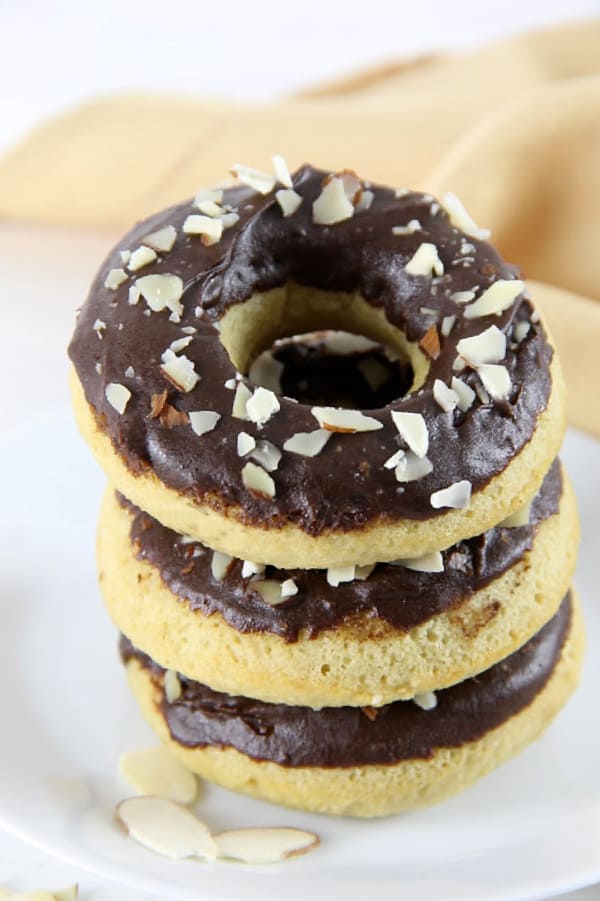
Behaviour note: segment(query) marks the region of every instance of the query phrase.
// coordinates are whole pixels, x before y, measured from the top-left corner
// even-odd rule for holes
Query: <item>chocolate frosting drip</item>
[[[528,706],[545,686],[554,669],[569,631],[572,611],[568,594],[555,617],[521,649],[484,673],[437,693],[437,707],[425,712],[411,701],[399,701],[375,710],[371,708],[324,708],[318,711],[308,708],[266,703],[215,692],[203,685],[181,678],[182,694],[177,701],[170,703],[162,696],[160,708],[173,739],[186,747],[231,747],[256,760],[268,760],[284,766],[349,767],[370,764],[393,764],[403,760],[429,758],[440,748],[453,748],[477,740]],[[134,658],[150,671],[159,685],[164,671],[122,637],[120,648],[124,662]]]
[[[371,207],[330,228],[312,223],[312,204],[321,191],[325,173],[305,165],[294,176],[294,187],[304,200],[296,212],[285,219],[273,195],[262,196],[242,187],[225,191],[224,201],[238,210],[240,221],[210,247],[182,232],[183,221],[194,211],[189,201],[162,212],[135,227],[106,258],[81,311],[69,351],[87,399],[117,452],[134,473],[151,467],[163,484],[225,511],[233,506],[244,522],[274,527],[290,521],[313,536],[327,530],[353,530],[374,522],[432,518],[444,512],[431,508],[430,493],[466,478],[477,492],[505,467],[531,438],[539,415],[546,407],[551,388],[549,369],[552,351],[540,322],[533,322],[522,343],[513,342],[515,323],[531,319],[532,305],[522,296],[499,316],[464,319],[464,307],[451,298],[457,292],[474,290],[478,296],[498,278],[513,278],[517,270],[503,261],[491,245],[467,236],[449,224],[447,213],[430,196],[411,192],[397,198],[393,190],[373,185]],[[274,477],[277,495],[269,500],[253,496],[244,488],[240,474],[245,461],[237,455],[237,437],[241,429],[280,448],[288,437],[318,427],[309,407],[280,397],[281,409],[262,427],[230,417],[233,395],[224,385],[236,375],[215,326],[226,311],[258,291],[265,291],[291,281],[330,291],[358,292],[413,341],[420,340],[433,323],[451,315],[458,317],[421,389],[370,413],[384,425],[380,431],[335,435],[314,459],[286,452]],[[451,383],[458,339],[479,334],[493,324],[508,336],[505,364],[513,386],[509,400],[498,403],[476,401],[469,411],[444,413],[432,396],[435,378]],[[133,306],[127,302],[132,277],[115,291],[103,287],[109,269],[123,267],[118,250],[138,248],[146,235],[168,224],[177,227],[175,247],[137,274],[169,273],[180,275],[185,285],[181,323],[170,321],[168,310],[149,314],[143,299]],[[432,474],[402,486],[382,464],[402,444],[390,411],[422,412],[429,432]],[[160,372],[161,356],[171,342],[184,336],[183,326],[197,329],[185,351],[201,380],[187,395],[173,388]],[[148,419],[152,395],[169,390],[168,402],[181,411],[216,410],[223,416],[214,430],[198,438],[188,425],[166,427],[160,419]],[[446,273],[438,278],[407,275],[404,266],[423,242],[435,243]],[[105,388],[112,381],[127,386],[132,396],[122,416],[106,401]],[[411,235],[393,235],[392,228],[415,219],[422,227]],[[461,375],[475,388],[480,386],[476,373]]]
[[[298,587],[298,594],[283,604],[273,607],[267,604],[253,587],[252,581],[241,577],[242,562],[237,559],[223,581],[215,580],[211,572],[212,552],[196,542],[188,542],[120,497],[120,501],[133,515],[130,534],[138,558],[157,568],[167,588],[205,616],[219,612],[231,626],[240,632],[271,632],[290,642],[297,641],[301,633],[313,637],[359,614],[373,620],[377,618],[400,630],[407,630],[460,603],[517,563],[531,546],[539,524],[557,512],[562,491],[562,476],[558,459],[550,469],[532,505],[528,525],[512,529],[497,527],[479,536],[459,543],[443,552],[444,569],[443,573],[421,573],[390,564],[378,564],[367,580],[329,586],[324,570],[279,570],[268,566],[265,577],[283,581],[291,577]]]

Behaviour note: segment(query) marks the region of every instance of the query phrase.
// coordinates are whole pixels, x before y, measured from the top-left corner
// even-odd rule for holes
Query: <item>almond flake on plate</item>
[[[425,458],[429,445],[429,438],[427,426],[424,418],[421,414],[408,412],[392,411],[391,415],[394,423],[401,437],[418,458]]]
[[[440,329],[440,331],[443,337],[448,337],[452,330],[456,321],[456,315],[449,315],[444,317],[443,317]]]
[[[405,266],[405,270],[409,275],[431,277],[432,275],[441,276],[444,272],[444,266],[438,254],[438,250],[435,244],[428,242],[423,242]]]
[[[279,155],[274,155],[272,158],[272,162],[275,175],[278,182],[286,188],[292,188],[293,185],[291,176],[286,162],[283,156]]]
[[[445,488],[432,493],[430,500],[432,507],[436,509],[445,508],[468,509],[470,505],[471,493],[471,482],[466,480],[462,480],[451,484]]]
[[[154,249],[143,244],[131,253],[127,268],[131,271],[136,271],[153,262],[157,259],[157,255]]]
[[[470,319],[491,315],[499,315],[512,304],[525,287],[523,281],[515,279],[513,280],[498,280],[491,285],[481,294],[479,298],[465,308],[464,317]]]
[[[183,312],[183,307],[180,301],[183,294],[183,281],[179,276],[168,274],[152,274],[137,279],[135,285],[152,311],[159,312],[167,308],[177,316],[181,316]]]
[[[272,499],[275,495],[275,483],[269,474],[261,467],[251,462],[247,462],[242,470],[242,482],[249,492],[264,499]]]
[[[480,228],[469,214],[460,200],[453,192],[447,192],[442,199],[443,204],[449,216],[451,223],[457,228],[470,236],[480,240],[485,240],[490,237],[491,233],[489,229]]]
[[[516,528],[528,525],[530,520],[532,501],[530,501],[500,522],[497,527],[500,528]]]
[[[505,366],[494,364],[482,364],[477,367],[477,372],[485,388],[491,397],[495,400],[503,400],[509,397],[512,386],[510,376]]]
[[[285,366],[274,357],[271,351],[267,350],[262,353],[254,360],[249,369],[248,373],[248,377],[254,384],[275,392],[281,392],[281,375]]]
[[[328,568],[326,576],[328,584],[336,588],[340,583],[353,581],[355,577],[355,571],[356,567],[353,564],[352,566]]]
[[[444,412],[452,412],[457,406],[459,402],[459,397],[455,390],[447,386],[444,382],[439,379],[434,380],[433,392],[433,396],[435,400]]]
[[[142,795],[150,795],[183,804],[190,804],[195,800],[197,793],[197,781],[195,775],[186,768],[162,745],[135,751],[125,752],[120,758],[119,769],[122,776]]]
[[[127,799],[118,804],[115,811],[117,821],[134,840],[159,854],[172,859],[181,859],[192,856],[214,861],[217,853],[216,845],[207,827],[186,808],[168,800],[149,796],[141,796]]]
[[[224,580],[234,563],[234,558],[220,551],[214,550],[212,555],[211,568],[211,572],[214,579],[219,582]]]
[[[232,859],[255,865],[281,862],[285,859],[306,853],[319,845],[318,835],[298,829],[281,827],[265,827],[263,828],[245,828],[225,831],[214,836],[218,857]]]
[[[169,225],[149,234],[143,239],[143,243],[158,252],[170,252],[174,246],[177,236],[177,231],[173,225]]]
[[[128,388],[121,384],[112,382],[108,384],[105,389],[105,395],[107,400],[110,404],[119,414],[123,414],[132,395]]]
[[[237,452],[240,457],[248,455],[256,446],[256,439],[252,436],[245,432],[239,432],[237,439]]]
[[[280,410],[280,404],[276,394],[272,391],[262,387],[258,387],[247,401],[246,406],[246,416],[249,420],[254,422],[260,427],[264,426],[271,416]]]
[[[195,371],[193,362],[184,355],[180,356],[173,356],[166,359],[163,353],[163,362],[160,368],[164,376],[177,388],[185,393],[189,393],[196,385],[200,378]]]
[[[497,363],[504,358],[506,351],[506,335],[495,326],[491,326],[483,332],[472,337],[460,339],[457,344],[458,354],[469,364],[475,368],[481,364],[490,363]]]
[[[196,435],[201,436],[213,430],[221,418],[221,414],[215,411],[192,411],[188,413],[190,425]]]
[[[220,239],[223,231],[223,222],[219,219],[211,218],[210,216],[191,214],[185,220],[183,224],[183,232],[189,235],[199,235],[207,246],[217,243]]]
[[[321,225],[332,225],[351,218],[354,214],[354,206],[347,196],[343,180],[341,176],[333,176],[323,187],[320,194],[313,203],[313,223]]]
[[[472,388],[462,380],[456,377],[452,377],[451,388],[458,396],[457,407],[462,412],[466,412],[472,405],[476,395]]]
[[[414,703],[424,711],[428,711],[434,709],[437,705],[437,697],[433,691],[428,691],[426,692],[418,693],[412,699]]]
[[[402,236],[414,234],[416,232],[422,230],[422,226],[419,220],[413,219],[406,224],[394,226],[392,228],[393,235],[398,236]]]
[[[439,573],[444,571],[443,557],[440,551],[434,551],[419,557],[405,558],[401,558],[393,561],[393,565],[398,565],[410,570],[418,572],[433,573]]]
[[[419,458],[413,451],[407,451],[399,461],[395,469],[395,476],[397,481],[401,483],[406,483],[415,481],[428,475],[433,471],[433,466],[428,457]]]
[[[302,202],[302,196],[293,189],[281,189],[275,192],[276,199],[282,211],[284,218],[291,216],[298,209]]]
[[[317,429],[311,432],[296,433],[284,442],[283,449],[290,452],[304,456],[313,457],[319,454],[327,443],[330,438],[332,433],[324,429]]]
[[[104,287],[116,291],[123,282],[127,280],[128,276],[124,269],[120,268],[112,268],[107,275],[104,282]]]
[[[182,693],[182,688],[179,674],[174,670],[170,669],[165,671],[163,679],[163,687],[165,696],[168,703],[173,703],[178,700]],[[196,543],[193,539],[188,543]]]
[[[231,174],[241,183],[251,188],[261,194],[265,195],[271,192],[275,186],[275,176],[250,167],[239,164],[235,164],[230,170]]]
[[[383,423],[372,417],[366,416],[358,410],[340,408],[315,406],[311,408],[311,413],[317,420],[321,428],[331,432],[350,433],[372,431],[383,428]]]
[[[252,397],[252,393],[244,383],[240,381],[237,385],[234,397],[232,409],[232,416],[239,419],[246,420],[249,418],[247,414],[247,402]]]

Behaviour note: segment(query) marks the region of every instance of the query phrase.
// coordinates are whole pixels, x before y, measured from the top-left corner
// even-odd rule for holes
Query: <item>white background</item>
[[[94,94],[137,88],[263,101],[371,63],[443,49],[460,49],[531,27],[600,14],[600,0],[519,0],[428,0],[361,0],[305,2],[301,0],[248,0],[242,3],[235,0],[142,0],[135,2],[68,0],[0,0],[0,154],[43,118]],[[0,223],[0,277],[3,323],[0,333],[3,383],[19,386],[3,398],[0,441],[23,423],[63,405],[67,401],[65,349],[76,306],[83,301],[90,278],[114,236],[74,234]],[[58,886],[79,879],[84,901],[144,901],[41,854],[11,837],[0,834],[0,884],[9,883],[15,887]],[[568,897],[588,901],[600,899],[600,888],[592,888]]]

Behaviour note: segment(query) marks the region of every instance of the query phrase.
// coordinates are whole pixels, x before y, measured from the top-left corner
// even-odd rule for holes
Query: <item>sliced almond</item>
[[[254,575],[262,575],[265,570],[265,565],[258,563],[252,561],[244,560],[242,566],[241,575],[243,579],[249,578]]]
[[[365,581],[371,574],[375,568],[376,564],[368,564],[370,565],[356,566],[355,569],[355,579],[361,581]]]
[[[476,395],[469,385],[457,377],[452,377],[451,388],[458,397],[457,405],[459,410],[462,412],[466,412],[471,407]]]
[[[244,383],[240,381],[237,385],[232,408],[232,416],[239,419],[246,420],[249,418],[246,409],[248,400],[252,397],[252,393]]]
[[[344,355],[349,355],[355,353],[367,352],[375,349],[380,346],[377,342],[362,335],[340,330],[325,334],[323,338],[317,332],[318,343],[322,344],[329,353]]]
[[[116,291],[121,284],[127,280],[128,276],[124,269],[120,268],[114,268],[109,271],[104,282],[104,286],[108,289]]]
[[[223,214],[220,220],[223,226],[223,229],[226,230],[234,226],[238,222],[240,218],[239,214],[234,211],[230,211]]]
[[[394,565],[398,565],[410,570],[418,572],[435,573],[444,572],[444,567],[443,558],[440,551],[434,551],[419,557],[405,558],[401,558],[393,561]]]
[[[359,199],[355,204],[355,212],[363,212],[369,209],[372,205],[375,196],[373,192],[369,190],[363,190],[360,195]]]
[[[284,157],[280,155],[274,155],[272,158],[272,162],[275,175],[278,182],[286,188],[292,188],[293,184],[290,172]]]
[[[169,346],[173,353],[178,353],[185,349],[190,344],[192,340],[192,335],[173,340]]]
[[[383,428],[383,423],[373,417],[367,416],[357,410],[329,407],[316,407],[311,407],[311,413],[317,420],[321,428],[330,432],[352,433],[378,430]]]
[[[196,857],[209,860],[215,860],[217,853],[216,845],[207,827],[186,808],[166,799],[149,796],[141,796],[123,800],[117,807],[115,813],[117,821],[134,840],[161,855],[173,859]]]
[[[286,218],[294,214],[301,204],[303,197],[294,190],[290,188],[291,189],[281,189],[275,192],[276,199],[282,211],[284,218]]]
[[[406,483],[415,481],[428,475],[433,471],[433,466],[429,458],[425,457],[421,458],[411,451],[407,451],[399,461],[395,469],[395,476],[397,481],[401,483]]]
[[[284,369],[284,365],[274,357],[271,351],[265,351],[254,360],[249,369],[248,376],[251,381],[255,384],[276,393],[281,392],[281,376]]]
[[[260,439],[255,443],[255,447],[250,452],[250,457],[267,471],[271,472],[276,470],[282,457],[281,451],[272,443],[264,439]]]
[[[432,275],[441,276],[444,272],[444,267],[443,263],[439,257],[438,250],[435,244],[428,242],[424,242],[419,247],[412,257],[404,267],[407,274],[414,276],[420,276],[431,277]]]
[[[143,239],[143,243],[158,252],[166,253],[171,251],[175,243],[177,236],[177,231],[173,225],[168,225],[148,235]]]
[[[210,216],[191,214],[185,220],[183,224],[183,230],[187,235],[200,236],[205,245],[211,245],[219,242],[222,235],[223,229],[223,224],[221,220],[213,218]]]
[[[298,587],[293,579],[290,578],[285,580],[281,584],[281,595],[284,600],[290,597],[295,596],[298,592]]]
[[[439,379],[434,380],[433,392],[433,396],[436,402],[444,412],[451,412],[456,408],[459,403],[459,397],[455,390],[447,386],[444,382]]]
[[[193,205],[197,207],[201,202],[210,201],[220,204],[223,199],[223,190],[218,188],[208,188],[204,189],[200,189],[196,194],[194,198]]]
[[[134,272],[153,262],[157,259],[156,251],[152,248],[146,245],[142,245],[131,253],[127,266],[130,271]]]
[[[183,307],[180,301],[183,294],[183,281],[179,276],[168,274],[152,274],[137,279],[135,285],[152,311],[158,312],[167,308],[180,317],[183,312]]]
[[[275,580],[266,579],[264,580],[258,580],[251,583],[252,590],[256,591],[262,598],[265,602],[271,606],[277,606],[284,602],[285,598],[282,593],[282,583]]]
[[[432,493],[430,500],[432,507],[436,509],[445,508],[468,509],[470,505],[471,493],[471,482],[466,480],[462,480],[451,484],[445,488]]]
[[[529,524],[530,520],[532,501],[530,501],[514,513],[507,517],[498,524],[498,528],[516,528],[525,526]]]
[[[112,382],[106,385],[105,392],[106,399],[110,404],[119,414],[123,414],[132,395],[128,388],[121,384]]]
[[[78,895],[78,885],[74,884],[64,889],[55,891],[39,890],[35,890],[23,892],[14,892],[4,889],[0,885],[0,901],[77,901]]]
[[[125,753],[120,758],[119,769],[122,776],[142,795],[150,795],[183,804],[190,804],[195,800],[197,793],[197,778],[167,751],[164,746],[159,745],[154,747]]]
[[[137,285],[135,283],[129,287],[128,296],[128,301],[129,305],[136,305],[141,297],[141,292]]]
[[[233,566],[234,558],[222,552],[213,549],[211,565],[211,571],[213,578],[217,581],[223,581]]]
[[[387,459],[384,463],[384,468],[389,469],[395,469],[404,457],[405,457],[406,453],[405,449],[400,448]]]
[[[265,195],[271,192],[275,186],[276,180],[274,176],[256,169],[239,164],[235,164],[230,170],[231,174],[241,183],[251,188],[260,194]]]
[[[419,220],[413,219],[406,224],[394,226],[392,228],[392,234],[396,236],[401,236],[410,235],[422,230],[422,226]]]
[[[512,387],[510,376],[505,366],[494,364],[481,364],[477,370],[479,376],[486,390],[494,400],[502,400],[508,398]]]
[[[513,335],[515,340],[519,345],[523,341],[528,334],[530,330],[531,326],[530,322],[525,320],[518,322],[515,326]]]
[[[456,321],[456,315],[449,315],[444,317],[443,317],[440,329],[442,336],[447,337],[449,336],[453,328]]]
[[[499,315],[506,309],[513,304],[517,296],[523,292],[525,285],[521,280],[516,279],[512,280],[499,280],[495,282],[484,291],[478,299],[465,308],[464,317],[470,319],[491,315]]]
[[[92,329],[97,335],[101,341],[103,337],[103,332],[106,330],[107,326],[106,322],[98,318],[97,318],[93,324]]]
[[[433,691],[429,691],[425,692],[419,693],[412,698],[413,702],[423,710],[428,711],[434,709],[437,705],[437,697]]]
[[[170,669],[165,671],[163,679],[163,687],[166,699],[168,703],[173,703],[181,697],[182,691],[181,680],[180,682],[179,674],[175,671]],[[195,543],[193,538],[190,543]]]
[[[215,411],[192,411],[188,413],[190,425],[196,435],[201,436],[213,430],[221,418],[221,414]]]
[[[193,390],[200,378],[196,372],[192,361],[184,355],[180,356],[163,354],[163,362],[160,368],[162,373],[173,385],[184,393],[188,393]]]
[[[464,304],[469,302],[475,298],[476,295],[474,290],[470,290],[466,291],[461,291],[455,292],[450,295],[450,299],[456,303],[460,304]]]
[[[401,437],[417,457],[422,458],[426,456],[429,445],[429,436],[427,426],[424,417],[418,413],[396,411],[392,411],[391,415],[394,423]]]
[[[206,200],[202,201],[199,201],[196,205],[199,210],[205,215],[209,216],[211,218],[219,218],[224,214],[224,209],[217,203],[211,200]]]
[[[239,432],[237,439],[237,452],[240,457],[248,455],[256,446],[256,439],[252,436],[245,432]]]
[[[491,233],[489,229],[480,228],[469,214],[460,200],[453,192],[447,192],[442,199],[443,204],[449,216],[451,223],[457,228],[470,236],[480,240],[485,240],[490,237]]]
[[[436,324],[431,324],[419,342],[419,346],[432,360],[436,360],[440,356],[441,348]]]
[[[247,400],[246,407],[246,418],[254,422],[261,428],[274,414],[280,410],[280,404],[276,395],[273,391],[259,386],[255,390],[251,397]]]
[[[338,567],[328,568],[327,571],[326,576],[328,584],[336,588],[340,583],[353,581],[355,577],[355,566],[347,566],[345,567]]]
[[[331,436],[331,432],[324,429],[317,429],[311,432],[296,433],[284,442],[283,449],[296,454],[311,457],[318,455],[327,443]]]
[[[342,177],[334,176],[324,186],[320,194],[313,204],[313,223],[320,225],[332,225],[351,218],[354,214],[354,206],[347,196]]]
[[[457,344],[458,354],[469,364],[474,367],[487,363],[496,363],[504,358],[506,351],[506,335],[495,326],[491,326],[483,332],[472,337],[460,339]]]
[[[247,462],[242,470],[242,481],[247,490],[254,495],[266,499],[272,499],[275,495],[275,483],[269,474],[261,467],[251,462]]]
[[[131,257],[131,251],[129,250],[121,250],[120,252],[119,250],[119,255],[123,264],[127,263]]]
[[[246,828],[226,831],[214,836],[218,857],[237,860],[251,864],[264,864],[280,862],[288,858],[306,853],[319,845],[319,838],[316,834],[293,828]]]

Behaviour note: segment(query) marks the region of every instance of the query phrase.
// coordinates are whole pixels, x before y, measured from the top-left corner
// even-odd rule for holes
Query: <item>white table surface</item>
[[[197,0],[126,2],[107,0],[95,5],[68,0],[0,0],[0,154],[41,118],[90,95],[131,87],[191,91],[200,83],[206,94],[262,100],[373,62],[439,48],[460,48],[529,27],[600,13],[600,0],[553,0],[525,3],[516,0],[401,2],[374,0],[364,2],[325,0],[311,6],[304,0],[207,3]],[[84,300],[91,275],[117,236],[108,234],[80,234],[0,223],[0,278],[3,320],[0,363],[5,381],[19,381],[19,390],[3,398],[0,441],[29,420],[63,406],[67,400],[65,347],[73,324],[74,308]],[[145,895],[135,895],[50,857],[4,833],[0,833],[0,883],[16,889],[62,886],[78,880],[83,901],[157,901]],[[561,896],[566,901],[599,901],[600,886]]]

